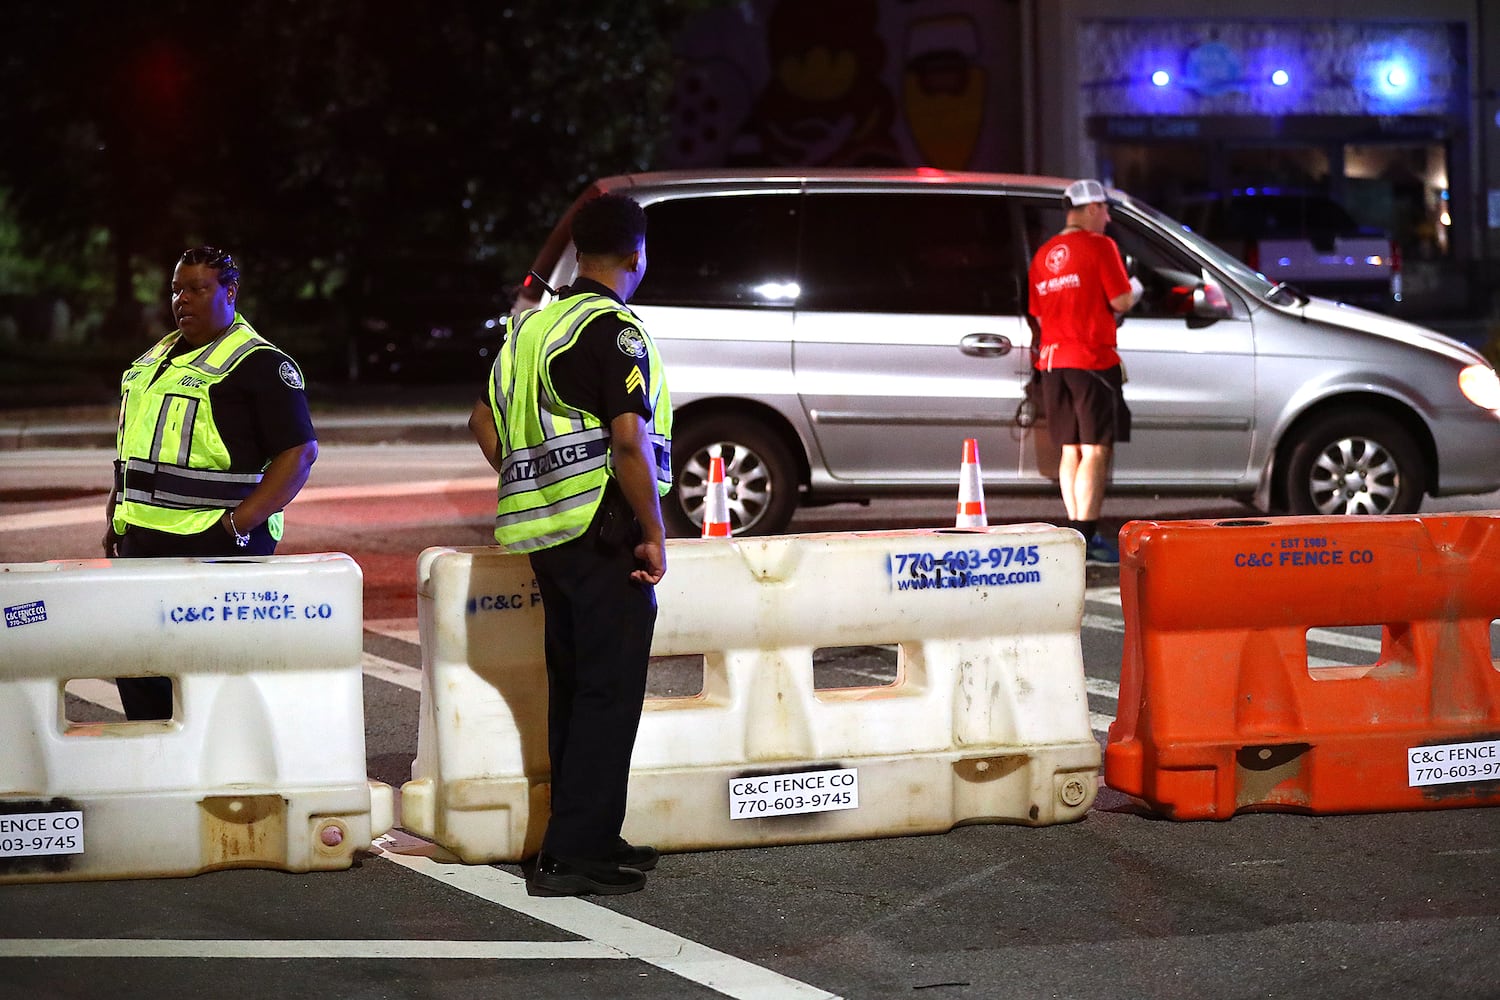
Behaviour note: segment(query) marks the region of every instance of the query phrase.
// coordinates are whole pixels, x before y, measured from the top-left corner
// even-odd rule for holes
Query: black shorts
[[[1043,371],[1041,385],[1043,411],[1053,443],[1060,445],[1080,444],[1107,445],[1128,441],[1130,434],[1130,415],[1123,398],[1121,367],[1116,366],[1103,370],[1063,369]]]

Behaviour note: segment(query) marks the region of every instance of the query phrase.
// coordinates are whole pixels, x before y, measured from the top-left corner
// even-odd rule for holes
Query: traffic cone
[[[727,495],[724,480],[724,466],[722,457],[716,455],[711,458],[703,511],[702,538],[726,538],[731,536],[731,527],[729,517]]]
[[[961,469],[955,528],[987,528],[982,478],[978,456],[977,439],[965,439]]]

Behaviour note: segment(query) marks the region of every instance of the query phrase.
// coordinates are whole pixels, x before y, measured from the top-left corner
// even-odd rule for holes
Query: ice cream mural
[[[996,4],[958,0],[761,0],[711,12],[698,18],[678,40],[680,67],[673,105],[673,143],[663,165],[870,166],[927,165],[949,169],[1010,169],[1017,154],[1015,131],[992,128],[996,101],[995,64],[1014,35]]]

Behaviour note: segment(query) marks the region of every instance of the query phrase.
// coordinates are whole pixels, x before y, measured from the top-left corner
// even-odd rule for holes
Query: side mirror
[[[1139,261],[1136,255],[1129,253],[1123,254],[1123,262],[1127,275],[1131,277],[1139,277]]]
[[[1219,286],[1210,280],[1205,279],[1196,285],[1192,294],[1192,307],[1188,325],[1195,327],[1206,326],[1220,319],[1225,319],[1233,316],[1233,309],[1227,297]]]

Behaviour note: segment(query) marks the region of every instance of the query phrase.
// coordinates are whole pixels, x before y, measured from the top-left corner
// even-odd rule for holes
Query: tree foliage
[[[651,167],[655,148],[668,134],[663,110],[673,77],[670,41],[685,17],[714,0],[595,0],[574,6],[536,0],[453,0],[438,7],[395,0],[242,0],[226,5],[171,0],[9,0],[0,6],[0,31],[8,40],[0,65],[0,131],[5,137],[0,176],[27,252],[55,263],[81,262],[102,229],[108,235],[117,299],[126,306],[135,276],[167,267],[184,246],[204,241],[232,248],[243,258],[247,294],[266,304],[393,294],[391,274],[415,280],[442,267],[482,267],[498,281],[514,281],[569,200],[594,176]]]

